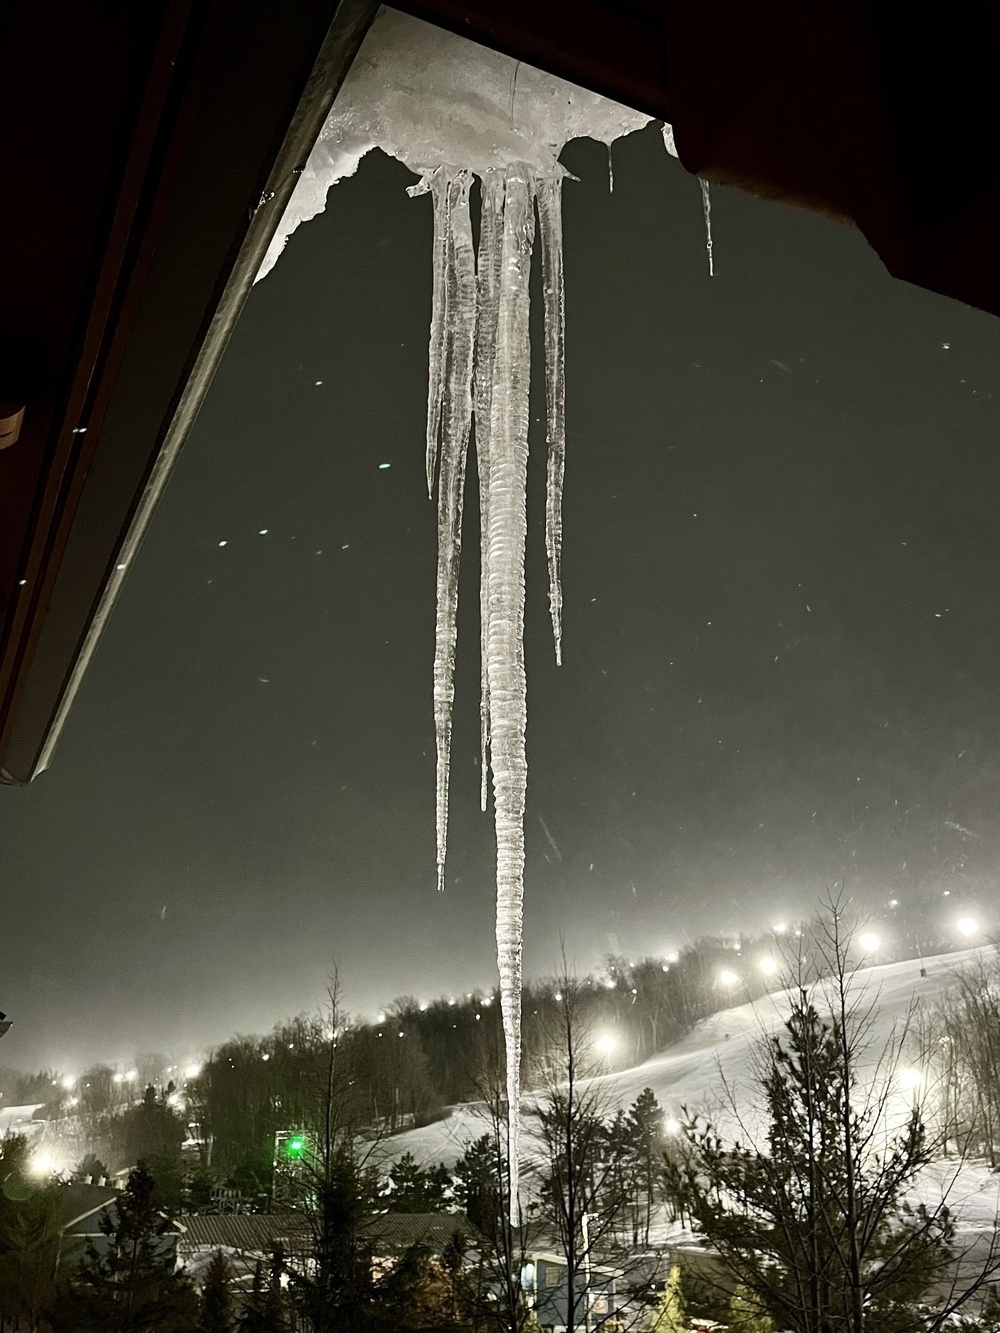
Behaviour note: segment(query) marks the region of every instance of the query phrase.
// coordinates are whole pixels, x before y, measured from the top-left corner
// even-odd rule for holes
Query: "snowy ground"
[[[33,1120],[34,1113],[42,1108],[42,1104],[15,1106],[0,1108],[0,1139],[10,1135],[25,1135],[32,1138],[42,1132],[43,1122]]]
[[[645,1087],[651,1087],[664,1110],[667,1124],[681,1117],[683,1109],[708,1112],[724,1126],[729,1117],[723,1110],[726,1087],[734,1091],[740,1118],[752,1130],[754,1120],[750,1060],[752,1049],[764,1034],[776,1031],[789,1015],[790,993],[780,991],[756,1003],[741,1004],[712,1016],[679,1042],[640,1065],[595,1079],[592,1083],[604,1092],[610,1109],[631,1104]],[[865,1003],[874,1005],[871,1045],[876,1054],[904,1025],[915,1008],[933,1008],[950,986],[957,971],[981,954],[978,949],[918,961],[912,960],[875,967],[857,974],[855,983]],[[976,1234],[992,1236],[1000,1204],[1000,1177],[978,1164],[967,1165],[956,1175],[954,1164],[942,1163],[927,1172],[923,1194],[929,1201],[946,1193],[968,1241]],[[394,1137],[390,1143],[394,1155],[410,1151],[419,1162],[455,1162],[468,1142],[487,1131],[483,1105],[457,1105],[448,1119]],[[532,1115],[525,1114],[525,1159],[532,1158]],[[900,1094],[900,1108],[905,1112],[909,1097]],[[524,1099],[527,1113],[531,1098]]]

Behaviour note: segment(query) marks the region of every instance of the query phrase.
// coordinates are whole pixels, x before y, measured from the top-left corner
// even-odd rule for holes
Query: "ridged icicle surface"
[[[544,305],[548,470],[546,522],[550,601],[557,662],[561,660],[561,506],[565,456],[564,319],[560,171],[540,176],[523,164],[484,173],[478,259],[474,258],[469,210],[469,172],[439,169],[425,178],[413,193],[430,192],[434,203],[434,261],[427,434],[427,476],[438,488],[438,563],[434,703],[437,757],[437,887],[444,888],[463,494],[470,425],[474,417],[480,494],[483,807],[487,804],[486,772],[491,772],[497,849],[496,938],[506,1062],[511,1219],[517,1223],[520,1120],[521,984],[527,712],[523,637],[525,596],[526,502],[530,372],[529,281],[537,215],[541,239]]]

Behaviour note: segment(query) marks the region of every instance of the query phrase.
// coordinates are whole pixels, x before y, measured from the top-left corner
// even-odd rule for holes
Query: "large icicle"
[[[435,171],[431,184],[435,202],[435,261],[438,253],[438,228],[443,232],[444,266],[442,281],[447,316],[440,347],[439,399],[434,405],[434,416],[440,423],[440,463],[438,479],[438,532],[437,599],[434,675],[434,707],[437,766],[436,824],[437,846],[437,888],[444,890],[447,839],[458,600],[465,471],[472,415],[473,354],[476,328],[476,274],[469,206],[470,172],[460,171],[451,176]],[[431,344],[437,331],[432,320]]]
[[[493,784],[497,846],[496,933],[506,1060],[511,1221],[517,1225],[520,1121],[521,980],[524,843],[523,824],[526,794],[526,688],[523,645],[530,354],[528,283],[534,234],[534,207],[530,171],[513,165],[506,174],[499,298],[489,441],[487,665]]]
[[[546,524],[551,609],[557,662],[561,653],[561,497],[565,441],[561,202],[559,152],[572,139],[588,137],[608,144],[648,123],[649,117],[389,7],[383,7],[364,39],[286,209],[257,277],[267,274],[294,228],[323,209],[330,186],[354,173],[364,155],[377,146],[409,167],[421,181],[412,193],[431,193],[434,210],[433,295],[429,358],[426,467],[428,489],[438,483],[438,595],[435,642],[434,703],[437,761],[436,819],[438,884],[444,884],[461,523],[470,411],[474,403],[481,501],[482,739],[484,809],[488,772],[492,770],[497,841],[497,943],[506,1049],[512,1220],[517,1220],[519,1104],[521,940],[526,775],[523,631],[528,385],[528,281],[537,201],[544,281],[548,482]],[[473,265],[468,206],[469,172],[482,182],[483,206],[478,265]]]
[[[546,530],[550,609],[556,662],[562,664],[562,598],[561,575],[563,485],[565,468],[565,316],[561,201],[562,195],[562,175],[551,174],[539,178],[536,183],[539,226],[542,245],[542,266],[544,301],[547,465]]]
[[[489,690],[487,670],[489,440],[499,296],[503,227],[504,180],[502,172],[495,169],[485,172],[481,184],[482,199],[477,277],[478,315],[476,343],[475,392],[474,411],[480,499],[480,539],[481,573],[480,581],[481,673],[481,808],[487,810],[490,751]]]

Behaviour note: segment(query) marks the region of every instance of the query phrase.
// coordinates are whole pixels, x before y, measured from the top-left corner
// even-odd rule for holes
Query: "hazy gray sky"
[[[569,444],[565,522],[565,667],[551,663],[543,547],[543,395],[536,391],[528,595],[529,775],[526,964],[530,973],[551,968],[561,932],[582,967],[606,951],[658,952],[704,930],[751,927],[808,907],[820,889],[842,876],[864,902],[992,889],[1000,844],[997,531],[1000,323],[889,278],[858,234],[830,222],[715,190],[715,280],[706,276],[699,191],[649,130],[616,147],[613,195],[603,148],[571,144],[565,197]],[[153,524],[49,771],[30,788],[0,793],[0,865],[5,891],[1,1004],[17,1021],[1,1057],[23,1067],[173,1048],[178,1054],[313,1005],[335,961],[356,1011],[409,991],[421,996],[493,983],[491,822],[478,812],[478,614],[474,492],[468,497],[448,893],[435,893],[432,693],[435,521],[422,478],[432,206],[406,197],[409,172],[375,154],[332,192],[326,214],[298,231],[274,272],[255,291]]]

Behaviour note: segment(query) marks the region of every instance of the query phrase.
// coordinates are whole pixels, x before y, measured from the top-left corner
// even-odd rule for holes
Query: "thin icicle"
[[[503,172],[494,170],[485,173],[481,182],[482,201],[477,276],[478,316],[476,340],[475,393],[475,429],[480,498],[480,521],[481,575],[480,580],[481,670],[481,808],[487,810],[490,745],[489,694],[487,667],[488,589],[488,521],[490,420],[499,296],[499,278],[502,240],[504,187]]]
[[[447,291],[448,233],[448,212],[449,200],[446,174],[440,167],[407,192],[412,196],[429,190],[433,198],[434,218],[432,311],[429,350],[428,397],[426,444],[426,473],[429,498],[433,495],[439,448],[445,362],[446,330],[448,326]]]
[[[476,315],[475,264],[469,208],[470,172],[461,171],[443,181],[445,246],[445,295],[448,319],[443,339],[440,418],[440,466],[438,480],[438,543],[436,632],[434,670],[434,706],[437,764],[436,834],[437,838],[437,888],[443,891],[445,880],[458,598],[465,471],[472,414],[472,381]]]
[[[698,177],[701,188],[706,238],[706,247],[708,263],[709,277],[714,276],[713,251],[713,246],[711,222],[711,199],[709,182],[703,178]]]
[[[614,174],[612,150],[614,142],[610,141],[607,144],[609,185],[609,194],[613,193],[614,185]]]
[[[563,250],[561,208],[562,175],[547,175],[536,181],[538,215],[541,240],[544,304],[547,465],[546,529],[550,608],[556,663],[561,666],[562,618],[561,560],[562,544],[562,514],[565,461],[565,324]]]
[[[520,1120],[521,978],[524,845],[523,823],[526,793],[526,693],[523,641],[530,354],[528,282],[534,233],[534,213],[530,174],[524,167],[514,166],[507,169],[489,450],[488,546],[489,550],[487,662],[497,854],[497,899],[496,932],[506,1061],[511,1207],[511,1221],[517,1224]]]

